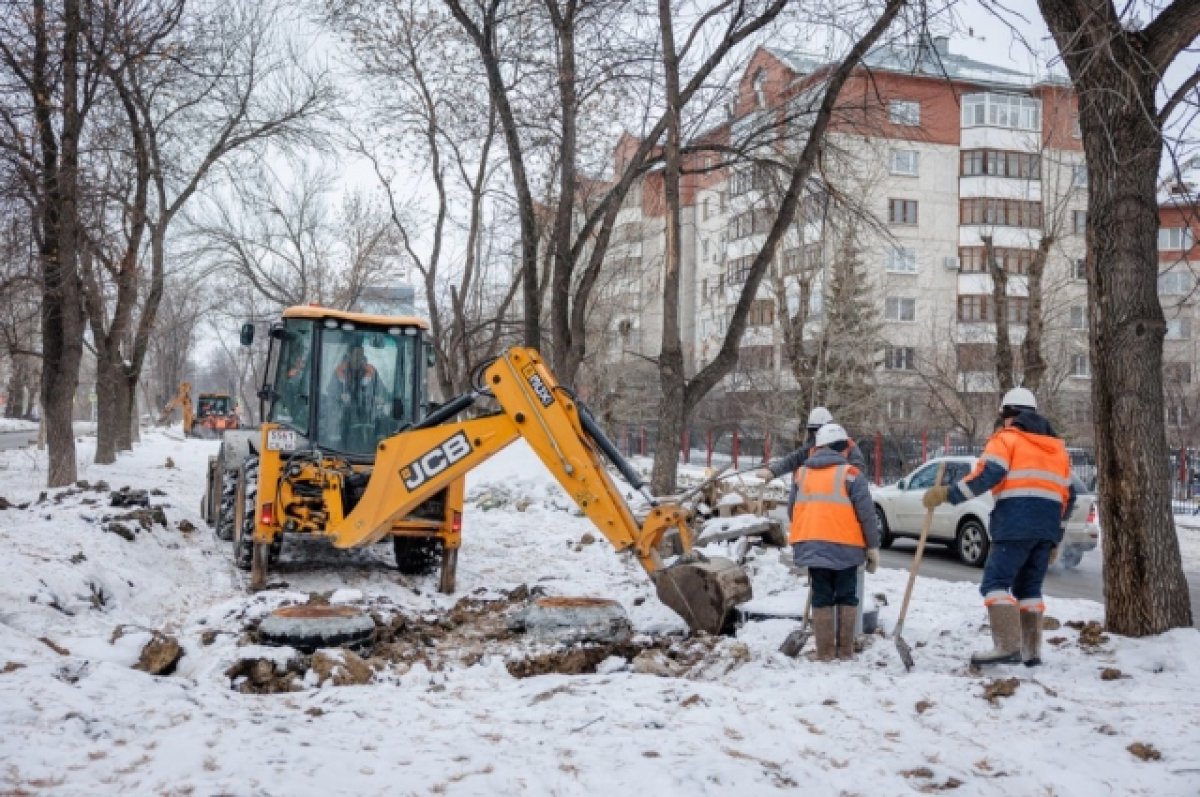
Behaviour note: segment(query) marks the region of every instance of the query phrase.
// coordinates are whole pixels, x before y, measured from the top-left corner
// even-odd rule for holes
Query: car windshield
[[[379,441],[398,432],[402,426],[413,421],[416,354],[420,337],[413,334],[401,334],[402,329],[394,327],[386,330],[327,328],[321,330],[320,396],[314,440],[319,446],[355,456],[372,456]]]
[[[231,399],[228,397],[203,397],[199,400],[198,413],[201,416],[214,415],[225,415],[229,413]]]

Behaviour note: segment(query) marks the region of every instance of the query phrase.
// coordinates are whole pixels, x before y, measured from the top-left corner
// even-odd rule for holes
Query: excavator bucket
[[[703,631],[715,635],[726,629],[732,618],[734,607],[752,598],[752,587],[748,576],[744,569],[731,560],[718,557],[707,558],[696,553],[683,557],[672,565],[657,572],[653,576],[659,600],[681,616],[692,631]]]

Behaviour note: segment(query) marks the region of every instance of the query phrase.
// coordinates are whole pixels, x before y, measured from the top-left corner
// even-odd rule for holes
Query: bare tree
[[[662,394],[652,487],[660,493],[672,492],[675,482],[674,448],[693,409],[733,368],[751,304],[786,232],[796,217],[803,191],[813,173],[838,95],[855,67],[906,5],[906,0],[889,0],[864,33],[857,37],[846,56],[826,75],[821,103],[811,122],[799,154],[795,157],[773,222],[760,251],[755,255],[734,310],[719,353],[689,379],[685,373],[679,318],[680,213],[681,133],[678,123],[667,129],[664,179],[667,215],[666,262],[663,297],[664,320],[662,349],[658,361]],[[667,0],[660,0],[659,13],[663,66],[667,87],[667,117],[677,119],[682,107],[671,86],[681,80],[673,36],[674,23]]]
[[[1126,5],[1120,12],[1110,0],[1039,0],[1039,5],[1079,97],[1079,119],[1089,176],[1087,225],[1090,347],[1093,371],[1092,388],[1098,455],[1101,519],[1107,533],[1104,548],[1106,623],[1112,631],[1132,635],[1152,634],[1193,624],[1169,500],[1162,380],[1164,318],[1157,294],[1157,178],[1164,147],[1163,131],[1173,114],[1195,98],[1200,72],[1195,71],[1171,90],[1162,83],[1171,64],[1200,36],[1200,5],[1191,0],[1172,0],[1144,25],[1132,18],[1145,7]],[[1159,92],[1171,91],[1160,105]]]
[[[234,197],[210,202],[206,218],[194,219],[195,235],[203,242],[197,251],[211,267],[224,271],[277,308],[310,303],[344,309],[350,309],[368,287],[389,283],[397,275],[399,247],[386,213],[357,194],[346,195],[336,211],[329,206],[332,182],[328,174],[303,168],[296,176],[280,178],[269,172],[241,186]]]

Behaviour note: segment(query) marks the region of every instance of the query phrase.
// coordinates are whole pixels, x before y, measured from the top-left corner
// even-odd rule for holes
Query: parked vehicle
[[[932,459],[893,485],[872,488],[877,518],[880,524],[882,547],[887,548],[898,538],[918,538],[926,512],[921,500],[925,490],[933,486],[939,464],[947,463],[942,483],[948,484],[961,480],[975,467],[977,456],[949,456]],[[981,568],[986,561],[990,543],[988,522],[995,499],[988,493],[956,505],[944,504],[935,509],[928,541],[951,546],[962,563]],[[1066,569],[1077,566],[1085,552],[1097,548],[1099,537],[1097,498],[1076,476],[1072,476],[1077,495],[1076,504],[1064,527],[1064,538],[1059,560]]]

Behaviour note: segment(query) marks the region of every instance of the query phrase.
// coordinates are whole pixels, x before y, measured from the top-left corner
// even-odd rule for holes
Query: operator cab
[[[226,417],[232,415],[232,398],[227,395],[216,394],[216,395],[203,394],[198,398],[197,420],[209,417]]]
[[[279,341],[270,363],[267,420],[293,430],[321,450],[340,453],[353,460],[373,459],[378,442],[422,418],[426,409],[426,322],[412,317],[388,317],[336,311],[318,307],[295,307],[284,311],[282,323],[272,328],[272,348]]]

